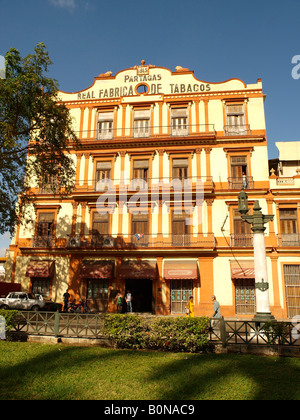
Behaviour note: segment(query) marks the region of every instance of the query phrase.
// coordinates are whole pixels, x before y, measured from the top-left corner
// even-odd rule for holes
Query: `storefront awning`
[[[50,278],[53,276],[55,264],[55,261],[37,261],[33,260],[31,261],[30,261],[27,267],[26,274],[27,277],[31,277]]]
[[[167,280],[184,279],[193,280],[197,280],[199,276],[198,273],[198,266],[196,260],[165,260],[164,263],[164,278]]]
[[[83,261],[82,263],[80,275],[82,279],[86,279],[90,278],[95,279],[99,278],[100,279],[110,279],[113,277],[114,267],[114,262],[112,261],[100,260],[95,260],[91,261]]]
[[[245,278],[243,279],[250,278],[255,278],[254,261],[231,261],[231,275],[232,279],[240,279]]]
[[[131,279],[148,279],[155,280],[157,276],[157,261],[141,260],[128,260],[126,261],[122,261],[120,269],[120,277],[122,280]]]

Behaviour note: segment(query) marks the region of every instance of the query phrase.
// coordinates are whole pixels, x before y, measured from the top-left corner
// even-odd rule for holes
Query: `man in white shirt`
[[[131,294],[129,290],[128,289],[125,297],[125,299],[127,306],[127,312],[132,312],[132,301],[133,299]]]

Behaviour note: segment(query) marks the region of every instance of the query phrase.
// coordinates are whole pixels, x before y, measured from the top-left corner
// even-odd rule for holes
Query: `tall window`
[[[280,209],[280,223],[281,241],[283,246],[298,246],[300,243],[298,232],[297,209]]]
[[[171,109],[171,134],[174,136],[184,136],[188,135],[188,109],[186,108],[175,108]]]
[[[172,160],[172,178],[175,179],[184,180],[182,179],[187,179],[189,174],[189,169],[188,158],[176,158]]]
[[[96,212],[93,213],[92,228],[92,245],[95,246],[102,246],[103,244],[104,239],[109,235],[109,213],[103,214]]]
[[[133,165],[133,179],[141,179],[147,182],[148,182],[149,170],[149,160],[134,160]]]
[[[243,188],[245,189],[249,188],[253,188],[252,181],[252,177],[249,177],[248,160],[247,156],[232,156],[231,159],[231,167],[230,188],[233,189],[239,189]]]
[[[245,122],[244,105],[242,104],[229,104],[227,105],[226,106],[226,134],[234,136],[235,135],[244,135],[248,134],[248,131]]]
[[[150,111],[149,109],[147,110],[136,110],[134,111],[133,132],[134,137],[149,137],[150,135]]]
[[[41,184],[40,192],[43,194],[53,194],[57,192],[59,185],[59,174],[57,173],[56,175],[52,175],[46,174],[48,175],[43,175],[43,178]]]
[[[113,138],[113,134],[114,124],[113,126],[114,118],[114,112],[103,112],[98,114],[98,139],[111,139]]]
[[[288,311],[288,318],[292,318],[300,313],[300,265],[290,265],[286,264],[288,265],[284,265],[284,274],[286,290],[287,307]]]
[[[93,216],[92,227],[93,232],[97,233],[101,235],[106,235],[106,237],[109,233],[109,213],[101,214],[97,212],[94,212]]]
[[[144,246],[148,245],[149,239],[149,218],[148,220],[149,215],[147,214],[133,214],[132,216],[131,229],[132,239],[132,243],[133,243],[137,245]]]
[[[95,187],[96,191],[101,190],[103,191],[103,186],[101,185],[101,181],[108,180],[110,180],[112,176],[111,171],[111,162],[108,162],[104,161],[102,162],[97,162],[96,166],[95,183]]]
[[[252,246],[253,242],[253,237],[251,229],[251,225],[247,223],[242,220],[241,215],[237,209],[233,209],[233,226],[234,230],[233,237],[233,246],[241,247],[245,247]]]
[[[52,212],[50,213],[40,213],[38,217],[37,229],[36,231],[35,246],[40,247],[51,247],[55,245],[54,230],[54,213]]]
[[[185,212],[179,213],[173,212],[172,215],[172,245],[175,246],[190,246],[190,227],[187,223],[187,221],[189,217]]]

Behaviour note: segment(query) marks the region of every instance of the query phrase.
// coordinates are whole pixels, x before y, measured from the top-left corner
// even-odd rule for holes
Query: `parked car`
[[[11,309],[24,310],[37,311],[44,308],[46,304],[41,296],[36,296],[32,293],[24,292],[10,292],[6,298],[0,298],[0,309]]]
[[[59,303],[57,303],[39,294],[35,294],[36,297],[40,299],[44,300],[45,304],[44,308],[43,306],[43,311],[50,311],[54,312],[58,311],[61,312],[63,308],[63,305]]]

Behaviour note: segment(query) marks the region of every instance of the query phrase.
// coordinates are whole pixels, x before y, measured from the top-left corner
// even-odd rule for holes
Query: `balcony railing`
[[[182,124],[184,125],[174,127],[173,125],[164,125],[160,126],[156,125],[150,125],[146,127],[141,127],[139,128],[130,126],[124,127],[111,127],[98,130],[83,130],[76,133],[79,138],[91,140],[109,140],[126,137],[126,138],[130,137],[134,138],[157,137],[175,136],[181,137],[199,135],[215,135],[216,132],[214,124]]]
[[[228,185],[230,190],[235,189],[239,190],[243,188],[246,189],[253,189],[254,187],[254,183],[252,175],[251,177],[247,176],[248,177],[232,177],[228,178]]]
[[[37,236],[33,237],[32,242],[32,247],[37,248],[51,248],[56,246],[56,237],[53,235],[49,235],[45,236]]]
[[[226,136],[240,136],[251,135],[250,125],[227,125],[225,126],[224,127],[224,131]]]
[[[200,234],[195,237],[189,234],[176,235],[152,234],[133,234],[114,237],[107,235],[94,234],[92,235],[76,235],[69,238],[67,242],[66,246],[70,248],[107,249],[125,249],[148,248],[158,247],[159,248],[184,247],[201,248],[215,248],[215,236],[211,233],[206,234]]]
[[[279,185],[295,185],[295,179],[292,177],[280,177],[276,179],[276,184]]]
[[[299,247],[300,245],[300,234],[294,233],[296,234],[281,234],[277,235],[278,239],[278,246],[287,247]]]
[[[187,188],[187,189],[195,187],[200,188],[201,186],[201,181],[203,184],[203,188],[213,188],[213,177],[200,177],[174,178],[170,177],[152,178],[140,179],[142,178],[130,179],[126,176],[122,179],[105,179],[97,181],[96,179],[78,180],[75,183],[75,191],[97,191],[102,192],[112,189],[115,194],[118,191],[114,189],[119,186],[123,188],[126,187],[128,191],[134,191],[146,189],[146,190],[157,189],[158,186],[164,189],[170,187],[170,191],[181,187],[182,189]]]
[[[251,234],[231,234],[231,246],[234,247],[252,247],[253,245],[253,234],[249,233]]]

